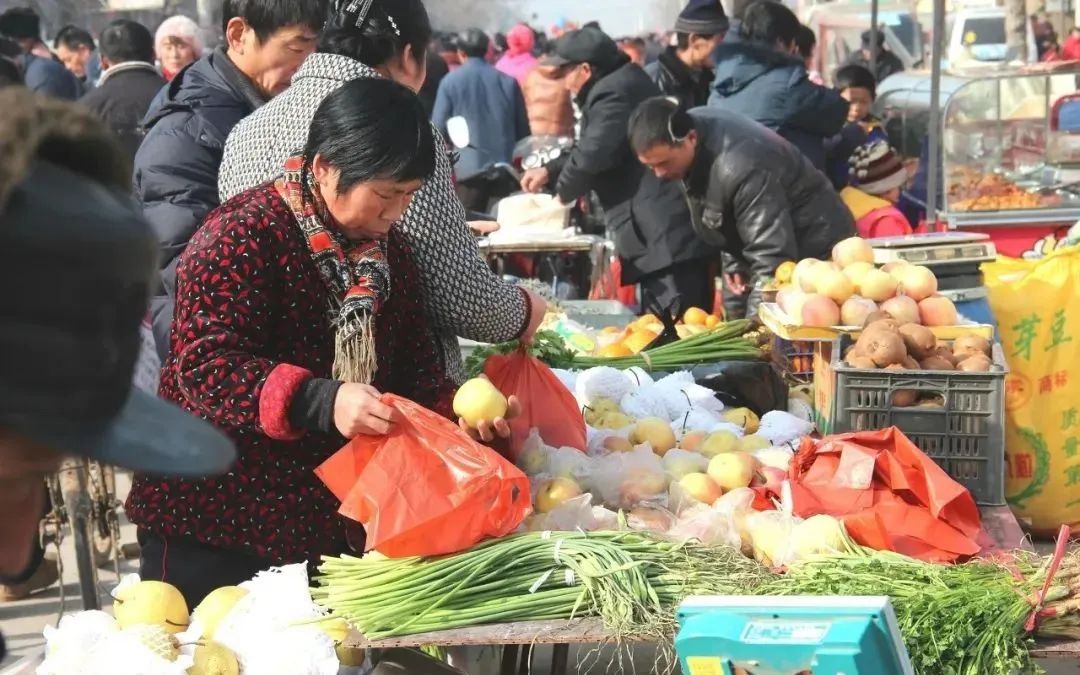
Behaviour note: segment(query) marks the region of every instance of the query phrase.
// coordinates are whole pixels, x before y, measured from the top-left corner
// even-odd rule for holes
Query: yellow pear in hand
[[[484,378],[478,378],[467,381],[460,387],[455,396],[453,403],[454,413],[463,420],[471,429],[476,429],[482,421],[491,422],[506,415],[508,408],[508,401],[495,387],[490,381]]]

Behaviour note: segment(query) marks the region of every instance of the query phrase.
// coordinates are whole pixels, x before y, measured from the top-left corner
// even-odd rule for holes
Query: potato
[[[989,372],[993,364],[989,358],[981,354],[970,356],[970,357],[960,363],[957,367],[958,370],[966,372]]]
[[[952,364],[954,369],[960,360],[953,352],[952,348],[946,345],[939,344],[936,349],[933,355],[941,358]]]
[[[921,370],[921,364],[915,359],[909,355],[909,356],[904,359],[903,364],[905,370],[916,371]]]
[[[877,365],[871,358],[864,356],[851,356],[846,359],[847,365],[852,368],[863,369],[877,369]]]
[[[891,398],[891,404],[895,407],[909,407],[913,406],[917,403],[919,396],[918,392],[914,390],[908,390],[907,389],[894,391]],[[893,364],[884,369],[894,371],[902,371],[906,370],[905,366],[901,364]]]
[[[899,333],[904,341],[906,347],[909,354],[917,359],[924,359],[930,356],[935,350],[937,346],[937,340],[933,332],[923,326],[915,324],[906,324],[899,327]]]
[[[971,335],[969,336],[963,336],[955,340],[953,346],[953,353],[958,356],[971,356],[980,354],[989,358],[991,354],[992,345],[989,341],[979,336]]]
[[[902,339],[897,333],[884,330],[868,331],[859,341],[862,346],[863,353],[870,358],[880,367],[885,367],[896,364],[901,364],[908,355]]]
[[[883,311],[878,311],[870,314],[867,318],[864,324],[864,327],[868,327],[873,324],[883,321],[893,322],[898,327],[899,325],[891,315]]]
[[[847,359],[848,357],[861,355],[860,351],[857,344],[853,344],[846,349],[844,353],[844,358]]]
[[[933,371],[951,371],[955,370],[954,364],[949,360],[937,355],[933,355],[921,361],[921,365],[924,370]]]

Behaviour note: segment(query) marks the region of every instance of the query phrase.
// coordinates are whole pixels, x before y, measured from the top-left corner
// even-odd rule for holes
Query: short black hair
[[[344,193],[359,183],[375,180],[407,181],[428,179],[434,172],[436,145],[430,121],[419,99],[411,90],[391,80],[379,78],[363,78],[350,81],[327,97],[319,107],[312,121],[304,157],[309,164],[318,154],[340,172],[338,191]]]
[[[800,26],[795,42],[800,55],[805,59],[810,58],[817,43],[816,35],[812,29],[804,24]]]
[[[429,17],[422,0],[398,0],[392,3],[387,0],[375,0],[365,18],[358,21],[356,14],[342,9],[331,17],[321,38],[318,51],[347,57],[373,67],[380,66],[394,58],[403,54],[407,46],[411,47],[412,56],[419,64],[425,60],[428,47],[433,40],[433,33]]]
[[[866,30],[861,35],[861,41],[863,48],[870,48],[876,36],[877,46],[880,49],[885,46],[885,34],[879,30]]]
[[[155,58],[154,38],[146,27],[137,22],[125,19],[119,19],[109,23],[100,35],[100,48],[102,56],[108,60],[110,64],[139,61],[153,63]]]
[[[475,58],[482,58],[486,57],[490,47],[491,41],[487,34],[483,31],[475,28],[473,28],[463,32],[459,38],[458,43],[458,49],[468,57]]]
[[[687,50],[691,45],[691,38],[696,37],[701,39],[710,40],[714,38],[715,34],[696,33],[676,32],[676,45],[679,50]]]
[[[62,45],[69,49],[74,50],[81,47],[86,47],[92,50],[96,49],[95,41],[90,33],[86,30],[74,25],[67,25],[60,30],[55,37],[54,42],[59,45]]]
[[[740,34],[746,41],[774,47],[778,43],[789,46],[797,40],[801,25],[796,15],[786,6],[773,0],[758,0],[747,8],[745,15],[740,27]]]
[[[631,116],[628,127],[629,143],[636,154],[640,154],[659,144],[674,146],[680,138],[685,138],[694,128],[693,120],[685,109],[678,102],[666,97],[656,97],[643,101]]]
[[[869,91],[872,98],[876,98],[876,81],[874,76],[870,70],[860,65],[844,65],[836,70],[834,76],[834,85],[837,90],[841,91],[852,88],[861,88]]]
[[[40,16],[31,7],[14,7],[3,12],[0,16],[0,35],[15,39],[28,39],[41,40]]]
[[[264,42],[276,32],[286,27],[301,25],[316,31],[321,31],[328,12],[328,0],[222,0],[222,31],[226,34],[229,21],[234,18],[242,18],[254,31],[259,41]]]

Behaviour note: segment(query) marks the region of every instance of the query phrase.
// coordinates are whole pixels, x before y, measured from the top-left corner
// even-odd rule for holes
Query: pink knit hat
[[[519,54],[533,51],[535,44],[535,35],[530,27],[523,24],[519,24],[509,31],[507,35],[507,43],[508,49],[511,54]]]

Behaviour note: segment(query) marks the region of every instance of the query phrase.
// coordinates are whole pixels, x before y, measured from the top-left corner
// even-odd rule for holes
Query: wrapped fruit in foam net
[[[604,399],[618,402],[637,388],[631,380],[627,378],[622,371],[608,367],[598,367],[586,370],[578,374],[575,383],[575,395],[580,405],[585,406],[590,406],[599,399]]]

